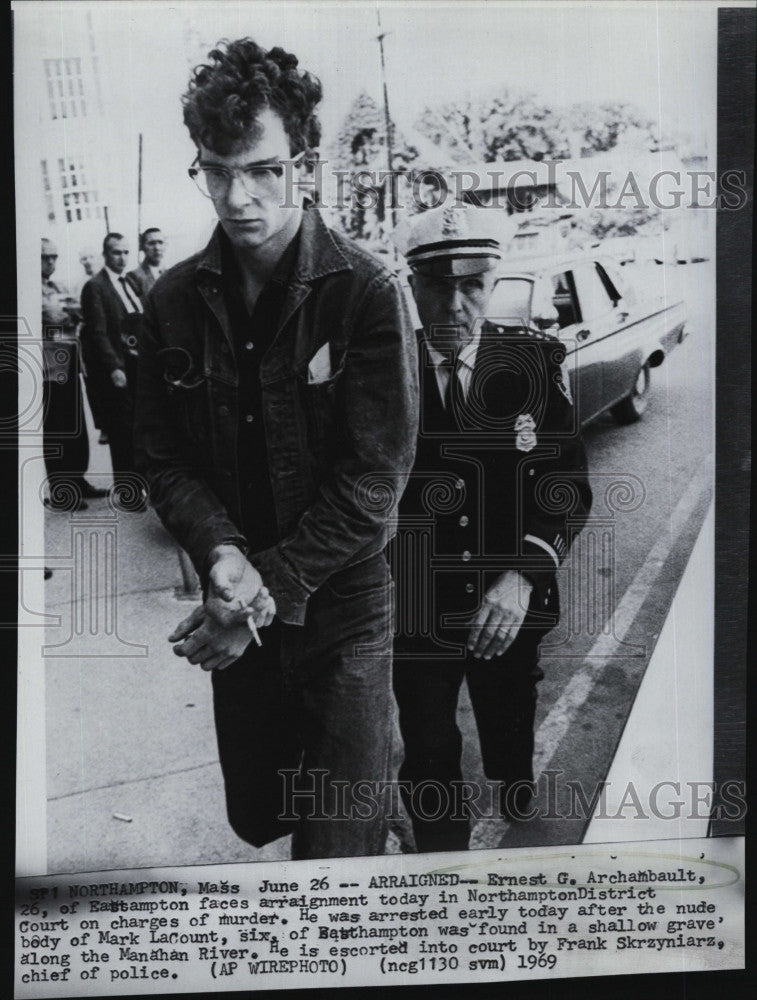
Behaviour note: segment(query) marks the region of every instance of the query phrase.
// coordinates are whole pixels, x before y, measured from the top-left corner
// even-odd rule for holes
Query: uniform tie
[[[448,414],[452,415],[458,411],[462,400],[462,386],[460,380],[460,371],[462,364],[460,359],[459,352],[455,352],[449,360],[445,360],[443,364],[448,373],[448,379],[446,389],[444,395],[444,407]]]

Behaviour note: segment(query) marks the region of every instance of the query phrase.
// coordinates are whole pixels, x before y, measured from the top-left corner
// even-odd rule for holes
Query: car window
[[[611,299],[613,306],[617,306],[623,297],[616,284],[611,278],[604,267],[600,264],[596,263],[596,269],[609,298]]]
[[[487,312],[491,318],[501,320],[513,320],[517,323],[528,323],[530,318],[531,296],[533,285],[532,281],[526,278],[504,277],[499,280],[495,286]]]
[[[578,302],[574,277],[572,271],[566,271],[552,276],[553,294],[552,300],[558,315],[558,322],[560,329],[570,326],[581,321],[581,312]]]
[[[603,263],[601,266],[621,296],[621,303],[626,307],[634,307],[637,303],[637,295],[632,283],[629,282],[626,275],[619,273],[617,265],[612,262]]]
[[[575,267],[574,273],[579,304],[584,320],[589,321],[596,317],[607,314],[613,307],[613,302],[607,288],[599,274],[595,262],[586,262]]]

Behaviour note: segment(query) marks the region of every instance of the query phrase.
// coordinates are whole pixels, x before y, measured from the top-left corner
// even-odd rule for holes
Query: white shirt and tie
[[[143,309],[138,293],[130,283],[126,279],[124,275],[120,275],[106,266],[105,270],[128,313],[142,313]]]
[[[446,407],[446,402],[450,379],[456,375],[458,379],[463,398],[467,399],[475,366],[481,333],[479,324],[477,330],[472,340],[461,349],[454,359],[454,364],[450,364],[447,356],[426,341],[429,358],[433,366],[437,384],[443,405]]]

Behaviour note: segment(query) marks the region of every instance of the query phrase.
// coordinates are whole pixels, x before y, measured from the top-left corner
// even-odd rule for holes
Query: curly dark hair
[[[322,128],[314,111],[322,96],[321,82],[315,76],[305,71],[298,71],[298,58],[277,46],[267,52],[249,37],[231,42],[223,40],[208,55],[208,63],[195,67],[187,92],[182,97],[184,121],[194,142],[205,146],[220,155],[228,155],[259,135],[258,117],[267,107],[280,116],[289,140],[290,154],[294,156],[304,149],[318,146]]]

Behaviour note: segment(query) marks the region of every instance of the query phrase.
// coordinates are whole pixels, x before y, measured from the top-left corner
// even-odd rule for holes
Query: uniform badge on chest
[[[516,448],[521,451],[526,452],[530,451],[536,446],[537,442],[535,431],[535,422],[533,418],[529,413],[518,415],[514,428],[516,435]]]

